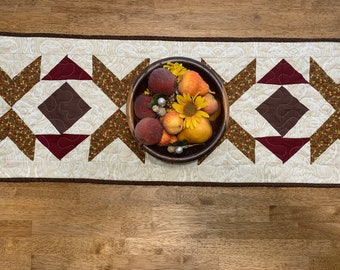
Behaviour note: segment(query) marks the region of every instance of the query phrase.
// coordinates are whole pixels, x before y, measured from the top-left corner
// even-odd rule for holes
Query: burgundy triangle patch
[[[79,145],[82,141],[86,139],[89,135],[85,135],[63,134],[59,135],[55,134],[49,134],[45,135],[36,135],[37,139],[47,148],[51,151],[50,152],[60,160],[71,151]]]
[[[269,137],[260,137],[255,139],[260,142],[262,144],[280,159],[281,159],[284,164],[287,161],[305,145],[309,140],[309,138],[284,138],[280,136],[273,136]]]
[[[42,80],[92,80],[91,76],[72,60],[67,56],[65,56],[47,75],[42,78]]]
[[[277,65],[266,74],[263,78],[258,81],[258,83],[269,84],[281,85],[296,84],[304,84],[308,83],[301,74],[297,71],[284,59],[282,59]]]

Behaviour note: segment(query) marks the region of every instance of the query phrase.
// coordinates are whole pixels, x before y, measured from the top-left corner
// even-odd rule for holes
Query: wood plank
[[[294,257],[292,256],[304,257],[329,256],[329,257],[338,255],[340,251],[340,242],[332,240],[317,240],[295,239],[231,239],[225,238],[212,237],[208,238],[197,239],[197,250],[198,254],[216,254],[222,257],[245,256],[250,256],[259,257],[263,256],[268,257],[274,256],[287,257]]]
[[[339,269],[340,263],[340,259],[339,254],[336,256],[330,256],[320,257],[322,256],[316,257],[312,257],[311,259],[310,266],[310,270],[327,269]]]
[[[110,255],[89,255],[67,256],[68,255],[62,256],[53,254],[47,255],[42,255],[38,254],[32,256],[32,269],[64,269],[81,270],[104,269],[110,270],[113,269],[113,265],[114,261]]]
[[[27,237],[32,235],[32,221],[30,220],[0,220],[0,237]]]
[[[195,5],[190,1],[131,1],[127,2],[113,1],[96,1],[92,0],[76,1],[29,1],[25,2],[17,0],[15,1],[1,1],[0,8],[0,31],[27,32],[46,32],[80,34],[135,35],[198,36],[242,37],[246,36],[265,37],[280,37],[284,36],[295,37],[339,37],[340,25],[339,16],[340,6],[339,1],[334,0],[322,1],[278,1],[260,0],[252,1],[246,0],[238,1],[234,0],[226,2],[222,1],[195,1]]]
[[[270,206],[270,220],[273,221],[289,220],[294,221],[299,221],[303,222],[307,221],[312,222],[340,222],[340,216],[339,214],[340,210],[340,206],[328,205],[319,205],[315,206]]]
[[[31,270],[31,257],[32,256],[28,255],[13,254],[11,255],[0,256],[0,269],[13,270]]]
[[[291,256],[289,257],[281,257],[276,255],[268,257],[266,256],[259,256],[255,257],[251,256],[236,256],[230,257],[221,257],[219,265],[220,269],[236,269],[234,270],[249,269],[259,270],[268,269],[286,269],[305,270],[309,270],[309,259],[306,257]]]

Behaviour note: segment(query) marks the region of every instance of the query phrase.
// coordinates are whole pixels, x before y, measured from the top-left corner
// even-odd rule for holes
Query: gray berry
[[[182,154],[183,152],[183,147],[181,146],[177,146],[175,149],[175,153],[178,154]]]

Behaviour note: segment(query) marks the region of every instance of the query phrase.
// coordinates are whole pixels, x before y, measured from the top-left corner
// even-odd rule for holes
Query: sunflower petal
[[[183,104],[173,103],[172,106],[175,110],[176,111],[179,113],[183,114],[184,105]]]
[[[207,106],[208,105],[205,101],[205,100],[202,96],[198,96],[196,97],[194,102],[197,108],[197,110],[199,110]]]
[[[186,128],[192,128],[192,121],[191,117],[186,117],[184,121],[184,123]]]
[[[201,111],[197,111],[196,114],[197,116],[202,117],[209,118],[209,114],[205,112],[200,110]]]
[[[192,128],[196,128],[196,127],[198,123],[197,118],[193,118],[192,121]]]
[[[192,102],[192,98],[191,98],[190,94],[186,93],[183,93],[183,96],[185,100],[185,102]]]
[[[176,99],[179,104],[183,104],[185,101],[185,100],[184,96],[180,95],[176,95]]]

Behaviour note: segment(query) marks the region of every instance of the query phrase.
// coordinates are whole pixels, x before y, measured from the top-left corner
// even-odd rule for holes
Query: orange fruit
[[[163,128],[162,135],[160,142],[157,144],[160,146],[166,146],[177,141],[177,136],[168,134]]]
[[[209,92],[209,86],[203,79],[196,71],[188,70],[190,71],[185,72],[180,82],[179,81],[178,89],[181,94],[185,94],[183,93],[189,94],[194,97],[197,94],[203,96]]]
[[[171,135],[175,135],[179,133],[183,129],[184,125],[184,120],[180,117],[179,113],[175,111],[172,111],[167,113],[163,116],[161,121],[162,121],[163,126],[167,133],[168,133]]]

